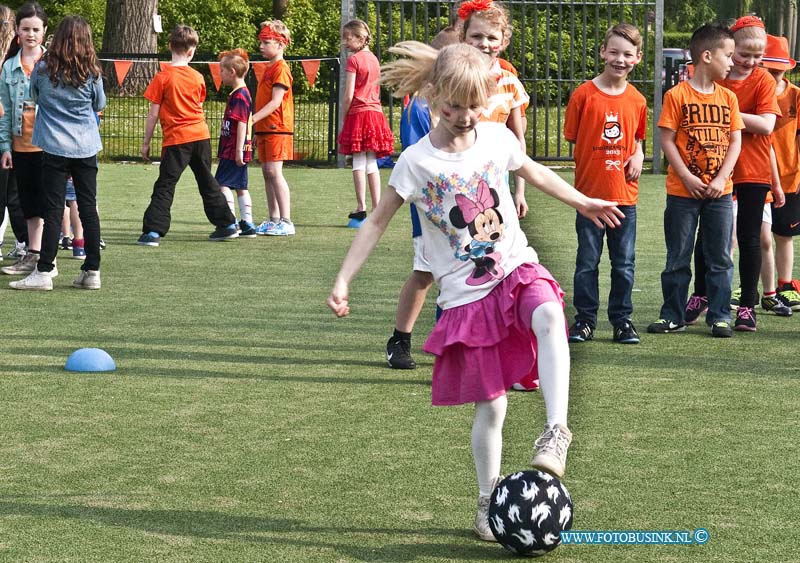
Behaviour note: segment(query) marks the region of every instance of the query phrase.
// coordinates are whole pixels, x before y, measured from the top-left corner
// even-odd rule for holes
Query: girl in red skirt
[[[357,203],[356,210],[349,215],[352,226],[358,226],[366,217],[366,185],[368,181],[373,211],[377,207],[380,197],[380,177],[376,159],[392,154],[394,150],[394,137],[381,107],[379,86],[380,74],[379,61],[369,49],[370,32],[366,22],[355,18],[344,25],[342,31],[342,41],[345,48],[353,54],[347,59],[345,88],[342,107],[342,111],[345,116],[342,130],[338,138],[339,152],[346,155],[352,155],[353,175]]]
[[[440,119],[430,133],[404,151],[393,169],[385,195],[357,234],[337,276],[327,303],[339,318],[349,313],[349,285],[402,203],[414,203],[419,210],[424,248],[435,280],[440,289],[438,303],[444,311],[423,349],[435,355],[432,379],[432,404],[441,405],[475,404],[471,441],[479,492],[474,532],[483,540],[495,541],[488,524],[489,497],[500,477],[503,427],[507,390],[530,374],[538,371],[546,412],[545,430],[534,443],[533,466],[563,477],[571,433],[567,427],[570,362],[562,291],[549,272],[540,264],[521,227],[505,175],[514,170],[533,186],[571,206],[599,226],[617,227],[622,214],[614,203],[586,197],[549,169],[534,162],[522,150],[518,140],[503,123],[478,122],[496,84],[487,56],[467,44],[449,45],[438,52],[419,42],[403,42],[389,50],[403,56],[384,67],[384,80],[399,95],[419,91]]]

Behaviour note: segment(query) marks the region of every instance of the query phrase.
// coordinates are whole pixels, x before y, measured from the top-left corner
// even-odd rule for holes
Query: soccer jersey
[[[713,93],[707,94],[696,91],[688,81],[680,83],[666,92],[658,126],[676,131],[675,143],[683,161],[691,173],[708,183],[716,176],[728,150],[731,132],[743,129],[744,125],[738,107],[736,96],[726,88],[715,85]],[[669,165],[666,183],[667,193],[671,195],[690,198],[692,197],[678,176],[673,167]],[[732,181],[727,179],[724,190],[724,194],[732,193]]]
[[[441,291],[437,304],[446,309],[474,302],[486,296],[503,279],[522,263],[537,261],[537,257],[520,228],[513,200],[505,180],[508,171],[518,169],[526,160],[518,140],[503,124],[480,122],[476,128],[476,142],[468,150],[458,153],[449,153],[434,148],[428,135],[402,152],[388,182],[405,201],[416,205],[420,214],[425,258]]]
[[[158,72],[146,89],[143,95],[148,101],[160,105],[159,119],[163,135],[162,147],[209,139],[210,135],[203,112],[203,104],[206,94],[205,82],[201,74],[188,66],[169,66]]]
[[[737,98],[740,113],[757,115],[768,114],[780,115],[776,97],[776,84],[774,79],[764,68],[756,67],[747,78],[740,80],[726,79],[718,83],[734,92]],[[771,142],[770,136],[753,134],[742,131],[742,149],[733,172],[733,184],[747,183],[764,184],[771,184],[770,149]]]
[[[638,141],[646,136],[647,102],[634,86],[627,84],[624,92],[619,95],[611,95],[604,92],[590,80],[582,84],[571,93],[565,114],[564,135],[567,141],[574,143],[573,155],[576,165],[575,187],[587,196],[614,201],[621,205],[636,205],[638,197],[638,180],[625,180],[625,162],[636,150]]]
[[[781,183],[784,193],[797,193],[800,182],[800,140],[797,136],[800,131],[800,88],[785,79],[783,80],[786,85],[784,92],[779,95],[777,101],[782,116],[777,119],[773,135],[773,146],[776,156]]]
[[[238,123],[247,123],[244,143],[243,158],[245,163],[250,161],[252,157],[252,147],[249,136],[249,132],[252,126],[251,111],[252,104],[251,97],[247,88],[243,86],[233,91],[229,96],[221,124],[220,137],[218,151],[218,159],[236,160]]]
[[[279,86],[284,88],[285,92],[280,105],[270,115],[256,123],[254,127],[256,134],[293,134],[294,128],[294,108],[292,92],[293,78],[288,64],[283,58],[267,65],[261,80],[257,86],[255,108],[256,113],[271,101],[273,88]]]

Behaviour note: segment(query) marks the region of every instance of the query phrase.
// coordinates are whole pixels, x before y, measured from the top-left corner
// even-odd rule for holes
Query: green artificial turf
[[[0,562],[223,561],[227,562],[469,562],[509,560],[512,556],[497,545],[479,542],[470,535],[477,491],[469,443],[472,407],[430,407],[431,358],[420,351],[435,314],[431,294],[414,335],[415,371],[391,371],[384,365],[384,347],[393,327],[397,294],[411,268],[410,220],[403,208],[352,287],[351,317],[337,320],[324,305],[331,283],[354,233],[344,227],[355,202],[350,171],[287,168],[297,235],[214,243],[189,171],[178,186],[171,230],[157,249],[135,245],[157,168],[151,165],[101,165],[99,209],[108,247],[103,253],[101,291],[89,292],[69,287],[80,265],[62,252],[54,292],[15,292],[0,282]],[[634,320],[643,336],[640,346],[614,345],[605,315],[609,268],[605,256],[601,266],[601,315],[595,341],[572,347],[570,425],[574,435],[565,482],[575,502],[574,530],[710,530],[706,546],[561,546],[545,560],[563,562],[800,561],[796,540],[800,387],[797,364],[798,319],[759,315],[759,332],[714,340],[702,324],[675,335],[646,335],[645,326],[657,317],[661,298],[663,177],[644,176],[640,189]],[[575,243],[573,211],[529,187],[530,214],[522,224],[540,257],[566,289],[569,320]],[[545,418],[540,394],[511,394],[505,432],[503,472],[524,469]],[[68,373],[62,368],[71,351],[84,347],[105,348],[117,362],[116,373]],[[258,168],[250,169],[256,220],[264,216],[263,184]]]

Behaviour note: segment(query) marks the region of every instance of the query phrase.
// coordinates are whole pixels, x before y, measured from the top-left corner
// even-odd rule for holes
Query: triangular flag
[[[314,59],[312,60],[303,60],[302,64],[305,74],[311,88],[313,88],[320,65],[321,61],[320,59]]]
[[[171,63],[168,61],[160,61],[159,64],[160,70],[163,71],[167,69],[170,65]]]
[[[259,83],[262,79],[269,63],[267,62],[253,62],[252,65],[254,73]]]
[[[121,86],[130,69],[132,65],[133,61],[127,60],[115,60],[113,61],[117,79],[118,85]]]
[[[219,90],[221,83],[221,71],[219,62],[209,62],[208,64],[216,89]]]

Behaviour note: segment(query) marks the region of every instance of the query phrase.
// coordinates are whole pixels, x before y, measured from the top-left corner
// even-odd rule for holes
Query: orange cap
[[[796,61],[789,56],[788,40],[784,37],[769,35],[768,33],[766,47],[761,64],[763,67],[775,70],[783,70],[788,71],[796,67]]]

